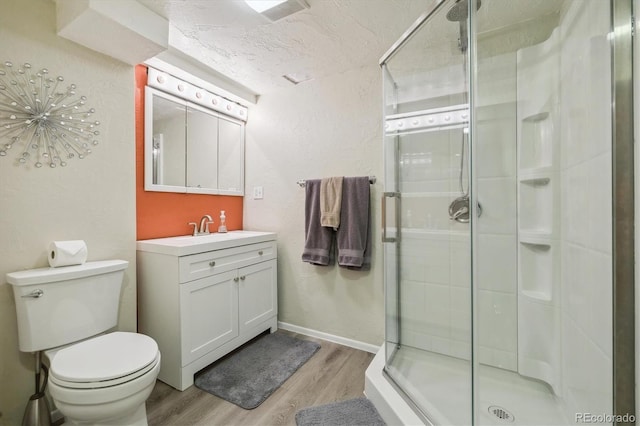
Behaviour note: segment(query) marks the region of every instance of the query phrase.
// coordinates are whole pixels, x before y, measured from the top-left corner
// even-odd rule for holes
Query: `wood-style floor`
[[[209,426],[226,425],[252,426],[295,425],[295,413],[304,408],[363,396],[365,371],[373,358],[373,354],[319,339],[280,330],[277,333],[285,333],[303,339],[314,341],[321,344],[321,349],[258,407],[252,410],[245,410],[233,404],[199,389],[193,386],[182,392],[178,391],[158,380],[146,404],[149,426],[164,425],[205,425]]]

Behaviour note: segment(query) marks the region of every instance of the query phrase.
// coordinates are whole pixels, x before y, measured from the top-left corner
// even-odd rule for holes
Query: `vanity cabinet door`
[[[238,269],[239,285],[239,312],[240,332],[260,323],[277,314],[277,265],[276,260],[271,260],[242,268]]]
[[[195,189],[187,192],[196,192],[200,188],[209,190],[218,188],[218,117],[209,112],[195,106],[189,105],[187,108],[187,131],[186,157],[187,164],[186,169],[186,187]],[[233,164],[236,169],[238,164]]]
[[[238,290],[237,271],[233,270],[228,272],[214,275],[180,285],[180,296],[182,363],[183,367],[234,338],[238,336]]]

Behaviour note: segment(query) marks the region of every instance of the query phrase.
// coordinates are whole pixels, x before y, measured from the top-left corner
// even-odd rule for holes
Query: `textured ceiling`
[[[170,45],[193,57],[258,94],[269,93],[293,84],[281,77],[286,74],[318,78],[368,65],[376,64],[382,55],[429,6],[433,0],[307,0],[310,8],[275,22],[271,22],[251,9],[241,0],[137,0],[170,21]]]
[[[201,62],[257,94],[266,94],[291,85],[282,75],[291,74],[303,78],[320,78],[360,67],[377,64],[381,57],[419,17],[434,4],[435,0],[306,0],[310,8],[275,22],[271,22],[251,9],[241,0],[137,0],[170,21],[170,45]],[[556,11],[562,0],[484,0],[482,8],[485,16],[481,30],[490,30]]]

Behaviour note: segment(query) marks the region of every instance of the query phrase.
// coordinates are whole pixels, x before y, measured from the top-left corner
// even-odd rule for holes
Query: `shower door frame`
[[[613,97],[611,106],[612,122],[612,232],[613,340],[613,402],[613,415],[635,414],[636,406],[635,296],[635,187],[633,50],[634,26],[634,0],[610,0],[611,10],[612,93]],[[469,0],[470,16],[468,23],[469,50],[468,75],[470,80],[469,101],[470,124],[469,145],[470,176],[469,180],[472,212],[471,217],[476,217],[474,158],[473,139],[475,134],[476,77],[476,22],[475,15],[477,0]],[[475,249],[474,220],[471,221],[472,300],[471,304],[472,324],[471,342],[472,346],[472,423],[476,420],[477,376],[477,356],[476,352],[477,320],[474,307],[477,300],[476,287],[473,283],[477,266],[472,255]],[[384,69],[387,63],[442,5],[446,0],[436,0],[428,11],[423,14],[380,59],[379,64]],[[387,378],[419,416],[429,424],[428,416],[409,398],[401,387],[384,371]],[[391,260],[385,254],[385,263]],[[400,299],[396,294],[398,304]]]
[[[634,155],[634,112],[633,55],[634,15],[633,0],[611,0],[612,56],[612,144],[613,248],[613,414],[636,414],[635,320],[635,237],[634,222],[635,218]]]

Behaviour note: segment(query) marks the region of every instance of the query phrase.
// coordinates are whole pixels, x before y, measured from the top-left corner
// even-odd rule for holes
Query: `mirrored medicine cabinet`
[[[244,123],[240,121],[147,86],[145,90],[145,191],[151,191],[244,196]]]

